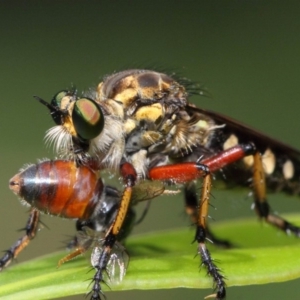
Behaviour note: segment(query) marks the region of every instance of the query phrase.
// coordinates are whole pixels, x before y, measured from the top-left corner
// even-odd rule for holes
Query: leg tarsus
[[[4,256],[1,258],[0,263],[0,271],[1,271],[12,261],[14,257],[13,253],[11,249],[7,249],[9,250],[6,250]]]
[[[216,266],[211,257],[210,253],[206,247],[204,243],[199,243],[198,250],[198,252],[201,258],[202,264],[203,265],[205,266],[207,270],[207,274],[213,278],[214,283],[216,286],[217,293],[208,296],[205,298],[214,298],[217,300],[222,300],[226,298],[226,293],[224,277],[220,272],[220,269]]]
[[[222,300],[226,298],[226,293],[224,277],[221,273],[219,268],[216,265],[211,257],[210,253],[207,248],[205,243],[206,241],[207,224],[206,222],[208,213],[209,199],[211,187],[211,176],[207,175],[203,180],[203,186],[199,205],[199,209],[195,239],[198,243],[198,254],[200,255],[202,263],[205,267],[208,275],[212,277],[217,292],[214,294],[209,296],[210,298],[214,297],[217,300]]]
[[[103,269],[97,268],[97,270],[93,278],[92,283],[93,281],[93,286],[92,291],[88,294],[91,294],[91,296],[90,300],[99,300],[106,299],[106,297],[102,290],[101,286],[101,282],[105,284],[103,277]]]
[[[101,283],[105,283],[103,276],[103,273],[106,272],[108,263],[111,253],[111,251],[116,241],[116,236],[110,232],[109,231],[104,240],[102,247],[100,248],[95,247],[93,251],[91,259],[92,263],[92,265],[96,270],[96,272],[92,280],[93,286],[91,292],[91,300],[101,300],[101,296],[102,297],[106,298],[103,292],[101,287]]]
[[[287,234],[289,234],[291,233],[297,237],[300,237],[300,227],[297,226],[287,221],[279,216],[272,214],[270,214],[266,217],[265,218],[266,222],[278,228],[283,231]]]
[[[259,217],[264,219],[266,222],[275,227],[283,231],[288,234],[293,233],[296,237],[300,237],[300,227],[297,226],[289,222],[277,215],[272,214],[271,211],[270,205],[268,203],[266,199],[260,200],[255,199],[254,203],[256,212]]]

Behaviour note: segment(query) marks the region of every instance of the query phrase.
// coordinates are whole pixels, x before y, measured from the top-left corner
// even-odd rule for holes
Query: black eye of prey
[[[102,112],[98,104],[94,101],[90,99],[86,98],[82,98],[75,102],[74,107],[72,114],[72,118],[75,129],[79,137],[85,140],[89,140],[94,138],[100,134],[103,129],[104,125],[104,117]]]
[[[70,95],[70,91],[64,90],[62,90],[60,91],[54,95],[49,106],[49,110],[50,108],[52,118],[57,125],[61,125],[65,122],[63,120],[65,115],[68,113],[61,107],[62,105],[62,99],[66,96]]]
[[[64,116],[65,116],[69,113],[64,109],[62,109],[61,104],[62,100],[65,96],[70,95],[70,92],[65,90],[63,90],[55,94],[50,103],[47,102],[41,98],[37,96],[35,96],[33,97],[48,108],[51,114],[52,118],[57,125],[62,125],[64,122]]]
[[[64,97],[70,94],[70,92],[66,90],[62,90],[60,91],[54,95],[51,101],[51,105],[56,107],[61,108],[61,102]]]

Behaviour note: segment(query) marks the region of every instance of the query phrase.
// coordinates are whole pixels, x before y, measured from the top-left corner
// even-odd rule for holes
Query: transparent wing
[[[115,284],[117,284],[121,283],[126,273],[127,267],[128,267],[129,257],[125,249],[121,244],[117,242],[113,248],[112,252],[107,265],[107,270],[108,276],[111,282]]]
[[[171,195],[176,194],[180,192],[181,191],[177,190],[166,189],[165,183],[161,181],[149,180],[141,180],[138,184],[133,187],[132,202],[133,206],[139,202],[149,200],[154,198],[163,194],[166,195]]]
[[[121,283],[126,273],[127,267],[128,267],[129,257],[125,249],[120,243],[116,242],[111,252],[107,265],[106,270],[108,277],[109,281],[113,284],[117,284]],[[98,246],[95,246],[92,251],[91,258],[91,263],[94,268],[96,264],[97,264],[99,259],[102,252],[102,247]]]

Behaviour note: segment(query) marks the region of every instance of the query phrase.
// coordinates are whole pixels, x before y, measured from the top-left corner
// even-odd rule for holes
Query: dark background
[[[1,107],[0,112],[1,144],[0,169],[1,199],[0,222],[1,234],[0,249],[7,249],[21,234],[15,230],[23,227],[27,217],[26,210],[8,188],[8,180],[26,163],[34,163],[38,158],[53,157],[52,149],[46,148],[43,141],[44,131],[54,125],[46,109],[33,99],[31,95],[38,95],[48,100],[59,90],[75,84],[80,91],[98,83],[103,75],[126,68],[156,66],[178,70],[187,77],[203,83],[212,94],[213,98],[198,97],[191,100],[199,106],[209,108],[231,116],[255,127],[266,133],[294,146],[300,148],[299,133],[299,108],[300,42],[299,38],[300,20],[300,8],[297,1],[112,1],[0,1],[0,67]],[[44,215],[43,220],[51,230],[44,229],[19,258],[19,262],[59,249],[63,246],[62,241],[73,232],[74,222]],[[154,201],[146,220],[135,231],[142,232],[189,225],[189,221],[184,218],[182,200],[167,199]],[[232,287],[228,289],[228,299],[272,299],[295,298],[295,294],[299,294],[299,280],[287,283],[245,287]],[[214,191],[214,205],[218,208],[210,214],[218,221],[252,214],[250,207],[251,202],[246,191],[237,194]],[[201,299],[211,291],[179,289],[166,291],[118,292],[107,293],[109,300],[122,299],[183,299]],[[300,209],[300,203],[284,195],[271,197],[272,206],[281,213]],[[85,299],[81,296],[67,299]],[[205,276],[203,270],[198,277]],[[258,233],[261,228],[258,222]]]

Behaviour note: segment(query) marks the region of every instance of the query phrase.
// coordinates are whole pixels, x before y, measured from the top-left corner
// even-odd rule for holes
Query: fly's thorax
[[[162,106],[159,102],[150,106],[146,106],[140,107],[132,117],[126,121],[126,143],[125,148],[128,155],[137,152],[141,149],[147,149],[148,154],[162,153],[173,158],[182,158],[191,154],[195,148],[202,148],[207,147],[217,127],[214,120],[196,111],[188,111],[184,109],[177,109],[172,110],[169,106]],[[154,118],[150,118],[146,112],[154,107],[157,109],[157,105],[161,108],[157,115],[153,114]]]
[[[187,94],[184,87],[170,77],[162,73],[146,70],[136,70],[128,70],[111,75],[98,85],[97,91],[98,97],[97,95],[98,102],[107,99],[113,99],[122,102],[125,110],[128,115],[135,113],[136,109],[141,106],[150,105],[162,101],[168,105],[172,104],[181,107],[186,105]]]
[[[153,161],[152,157],[156,157],[155,154],[161,154],[170,158],[171,159],[179,159],[183,160],[194,152],[196,148],[205,148],[207,145],[210,138],[214,133],[216,126],[213,120],[201,114],[193,114],[189,115],[185,112],[180,113],[172,114],[171,119],[165,119],[164,121],[157,124],[154,122],[142,122],[136,123],[134,129],[127,135],[126,140],[125,148],[128,159],[135,167],[140,178],[145,178],[149,165],[153,165]],[[199,156],[194,159],[197,160]]]
[[[155,103],[147,106],[143,106],[138,109],[137,110],[132,117],[136,120],[139,121],[146,120],[144,121],[156,123],[155,122],[159,119],[162,119],[164,116],[164,112],[163,105],[160,103]]]
[[[124,126],[123,126],[125,134],[126,134],[126,136],[130,135],[137,127],[137,123],[136,120],[132,119],[133,118],[129,118],[124,121]]]
[[[106,100],[98,101],[96,99],[96,101],[101,108],[104,113],[105,119],[108,115],[109,116],[112,118],[123,120],[124,120],[125,116],[124,107],[123,108],[123,103],[118,101],[114,99],[104,99]]]
[[[163,136],[160,143],[151,147],[151,152],[154,153],[155,151],[163,153],[171,158],[177,158],[189,156],[196,148],[204,148],[208,146],[216,128],[216,124],[211,118],[199,113],[188,113],[184,110],[181,110],[173,114],[171,118],[167,120],[161,127],[161,132]]]

